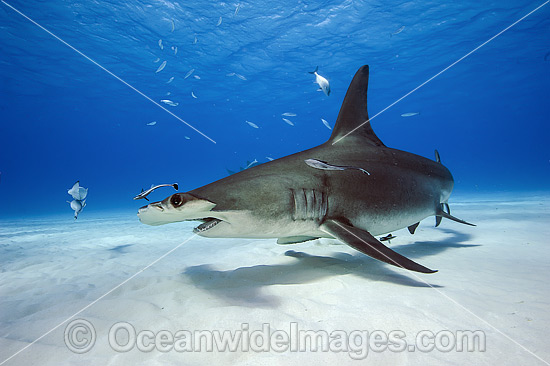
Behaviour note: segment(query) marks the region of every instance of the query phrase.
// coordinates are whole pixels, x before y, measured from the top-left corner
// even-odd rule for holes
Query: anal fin
[[[320,229],[357,250],[373,258],[398,267],[422,273],[434,273],[435,271],[421,265],[405,257],[385,246],[377,239],[368,232],[335,220],[328,220],[320,226]]]

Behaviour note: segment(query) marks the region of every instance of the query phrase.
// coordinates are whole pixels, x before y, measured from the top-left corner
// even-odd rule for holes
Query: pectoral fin
[[[300,243],[312,240],[318,239],[317,237],[301,236],[294,236],[290,237],[278,238],[277,243],[278,244],[283,244],[281,245]]]
[[[343,223],[335,220],[328,220],[321,225],[320,229],[325,232],[331,235],[355,249],[373,258],[398,267],[422,273],[432,273],[437,272],[421,265],[397,253],[384,245],[368,232]]]

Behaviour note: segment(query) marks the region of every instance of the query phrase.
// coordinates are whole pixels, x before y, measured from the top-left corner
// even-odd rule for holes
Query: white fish
[[[163,44],[162,39],[159,39],[158,44],[161,50],[164,48]]]
[[[404,30],[405,26],[400,27],[398,30],[397,30],[391,34],[391,36],[396,35],[400,33]]]
[[[86,205],[86,200],[80,201],[82,200],[76,200],[76,199],[72,201],[71,202],[67,201],[70,205],[71,209],[75,210],[74,211],[74,219],[76,220],[80,212],[82,212],[83,209]]]
[[[255,159],[251,162],[249,162],[249,163],[246,167],[245,169],[247,169],[251,167],[253,165],[258,163],[259,162]]]
[[[175,24],[174,20],[171,20],[171,26],[172,24],[171,32],[174,32],[175,28]]]
[[[292,126],[294,126],[294,123],[291,121],[285,118],[281,118],[283,119],[283,121]]]
[[[192,97],[196,99],[197,99],[197,97],[192,90],[191,95]]]
[[[354,170],[358,170],[368,175],[370,175],[370,173],[364,169],[358,167],[348,166],[340,166],[328,164],[327,162],[322,161],[315,159],[306,159],[305,162],[308,166],[318,169],[323,170],[340,171],[354,169]]]
[[[160,60],[160,58],[156,58],[158,59],[154,60],[154,63],[158,63]]]
[[[268,161],[273,161],[274,159],[270,157],[266,156],[266,159],[270,160]]]
[[[321,120],[326,127],[330,130],[332,130],[332,129],[329,124],[328,121],[324,120],[326,119],[321,118]]]
[[[194,78],[198,80],[200,80],[200,76],[196,75],[194,75]]]
[[[167,91],[166,96],[170,96],[171,94],[171,92],[168,92]]]
[[[297,116],[295,113],[287,112],[283,113],[282,112],[282,116],[294,117]]]
[[[242,80],[247,80],[245,76],[244,78],[244,76],[239,74],[235,74],[235,76]]]
[[[152,126],[156,125],[157,122],[155,121],[151,121],[153,122],[147,123],[148,126]]]
[[[163,70],[165,67],[167,63],[166,59],[165,62],[164,60],[158,68],[156,72],[157,73]]]
[[[233,72],[229,73],[225,75],[229,77],[235,76],[235,73]]]
[[[171,101],[172,100],[165,99],[163,100],[161,100],[161,102],[171,106],[175,106],[174,107],[178,105],[179,103]]]
[[[250,125],[252,127],[257,129],[259,128],[255,123],[248,121],[245,122]]]
[[[187,140],[190,140],[190,137],[186,136],[183,137]]]
[[[190,76],[192,75],[195,70],[196,69],[191,69],[191,71],[190,69],[184,77],[184,79],[186,79]]]
[[[404,113],[400,115],[403,117],[409,117],[414,116],[419,114],[419,112],[410,112],[408,113]]]
[[[174,48],[174,55],[177,55],[178,49],[178,48],[176,45]]]
[[[319,90],[323,91],[327,97],[328,96],[330,95],[330,85],[327,79],[317,73],[319,67],[315,67],[317,68],[312,72],[310,72],[310,74],[314,74],[316,78],[315,81],[319,86],[320,88]]]
[[[78,181],[68,190],[68,194],[72,196],[74,198],[73,199],[81,201],[85,199],[89,190],[86,188],[84,188],[79,185],[79,181]]]
[[[196,36],[195,35],[193,44],[197,44],[198,40]]]
[[[240,8],[240,4],[237,4],[234,14],[235,17],[238,13]]]
[[[216,26],[220,26],[222,23],[222,17],[220,16],[218,21],[216,25]]]
[[[171,77],[170,78],[166,83],[168,84],[170,83],[174,80],[174,76],[173,76]]]

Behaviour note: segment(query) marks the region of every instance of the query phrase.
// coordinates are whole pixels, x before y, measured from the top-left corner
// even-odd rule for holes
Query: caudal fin
[[[312,72],[308,72],[311,74],[315,74],[318,70],[318,65],[315,70]]]

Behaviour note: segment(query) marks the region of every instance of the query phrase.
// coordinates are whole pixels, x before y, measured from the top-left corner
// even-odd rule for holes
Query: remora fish
[[[319,90],[321,90],[325,93],[326,97],[330,95],[330,86],[328,80],[322,76],[317,73],[318,69],[318,65],[315,70],[313,72],[309,72],[310,74],[314,74],[316,78],[315,81],[319,86]]]
[[[341,166],[333,165],[326,163],[326,162],[314,159],[306,159],[305,162],[308,166],[318,169],[323,170],[337,171],[350,170],[358,170],[368,175],[370,175],[370,173],[364,169],[358,167],[350,166]]]
[[[153,192],[155,190],[162,187],[172,187],[176,190],[179,190],[178,185],[179,184],[176,183],[172,184],[164,184],[153,186],[149,189],[145,191],[142,190],[138,195],[133,198],[135,200],[144,199],[148,201],[147,196]]]
[[[337,239],[359,251],[376,259],[401,268],[424,273],[433,273],[434,271],[409,259],[387,247],[375,237],[407,227],[412,234],[423,218],[435,216],[437,225],[443,217],[464,224],[472,225],[451,215],[447,206],[454,184],[452,175],[443,164],[414,154],[386,147],[374,132],[368,118],[367,105],[368,65],[358,70],[350,84],[329,140],[319,146],[250,168],[185,193],[175,193],[161,201],[152,203],[139,209],[137,215],[143,224],[158,225],[195,219],[202,222],[194,231],[200,236],[214,238],[278,238],[278,243],[297,243],[320,238]],[[376,173],[375,177],[364,174],[321,174],[311,169],[304,169],[304,161],[312,156],[327,161],[335,161],[352,166],[367,166]]]

